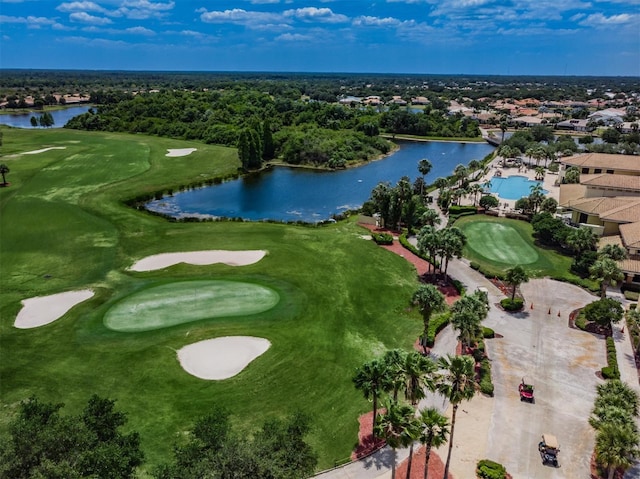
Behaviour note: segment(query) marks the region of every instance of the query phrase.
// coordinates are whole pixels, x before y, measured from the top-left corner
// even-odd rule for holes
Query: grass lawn
[[[580,279],[569,271],[573,259],[559,254],[555,250],[542,248],[534,244],[533,231],[530,223],[524,221],[481,215],[475,215],[460,218],[454,225],[459,228],[466,234],[468,241],[463,253],[465,257],[481,266],[482,270],[491,275],[499,275],[516,265],[520,265],[533,277],[549,276],[554,278],[575,281]],[[591,284],[590,280],[583,280],[585,284]]]
[[[2,163],[8,164],[10,187],[0,189],[0,384],[0,433],[5,432],[7,422],[21,401],[34,394],[44,401],[65,402],[67,414],[79,411],[93,393],[116,400],[118,408],[128,413],[129,427],[140,432],[148,470],[169,456],[174,441],[216,402],[229,408],[236,426],[251,432],[266,419],[302,409],[314,419],[311,443],[320,456],[320,469],[348,456],[357,440],[357,416],[371,408],[350,382],[356,367],[388,348],[409,348],[421,330],[421,316],[407,307],[416,285],[414,268],[401,258],[360,238],[362,231],[352,220],[322,227],[232,222],[175,223],[126,207],[124,201],[137,195],[237,173],[238,162],[236,150],[197,143],[145,136],[63,130],[24,130],[3,128]],[[205,381],[187,374],[179,365],[175,351],[197,341],[231,335],[266,337],[273,346],[237,376],[223,381]],[[239,267],[218,264],[203,266],[180,264],[162,270],[140,273],[126,270],[134,262],[153,253],[205,250],[265,250],[269,253],[257,263]],[[89,288],[97,294],[51,324],[36,329],[18,329],[12,326],[24,298]],[[218,315],[198,307],[181,305],[192,281],[206,281],[213,289],[220,287],[238,297],[256,296],[256,302]],[[168,290],[162,307],[163,328],[148,326],[135,331],[115,331],[105,326],[104,319],[125,313],[137,322],[149,317],[125,310],[131,300],[151,306],[153,293]],[[166,158],[166,149],[195,147],[199,150],[185,157]],[[67,147],[32,155],[18,154],[53,146]]]

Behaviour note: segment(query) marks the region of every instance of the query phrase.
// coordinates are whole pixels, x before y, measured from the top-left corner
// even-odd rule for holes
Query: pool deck
[[[501,171],[501,177],[506,178],[512,176],[524,176],[531,180],[535,180],[535,160],[531,160],[524,155],[522,159],[525,164],[521,166],[507,167],[500,166],[500,162],[504,159],[498,155],[488,166],[488,172],[476,182],[481,184],[487,181],[492,181],[495,176],[497,171]],[[555,184],[558,179],[558,174],[545,170],[545,175],[542,184],[543,189],[548,191],[545,197],[551,197],[559,201],[560,186]],[[496,194],[500,202],[498,210],[501,215],[514,211],[516,200],[511,200],[502,198]],[[473,196],[469,195],[461,200],[461,204],[468,205],[473,205]],[[540,166],[545,165],[541,161]],[[531,161],[531,166],[529,166],[529,161]]]

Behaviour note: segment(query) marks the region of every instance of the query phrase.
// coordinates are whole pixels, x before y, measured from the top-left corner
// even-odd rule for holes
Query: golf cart
[[[557,456],[559,452],[559,446],[556,436],[546,433],[542,435],[542,440],[538,446],[542,461],[543,465],[551,465],[555,467],[559,467],[558,462]]]
[[[526,384],[523,377],[521,384],[520,383],[518,387],[521,401],[527,401],[533,404],[534,400],[534,387],[530,384]]]

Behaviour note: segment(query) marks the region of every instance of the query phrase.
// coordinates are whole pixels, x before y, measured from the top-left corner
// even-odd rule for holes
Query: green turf
[[[104,323],[109,328],[116,331],[131,332],[152,330],[205,319],[253,315],[265,311],[275,306],[279,300],[279,295],[274,290],[258,285],[243,282],[211,280],[209,281],[186,281],[171,283],[151,288],[135,293],[115,304],[105,315]]]
[[[497,275],[504,274],[506,270],[516,265],[522,265],[531,277],[542,277],[547,276],[557,279],[582,283],[586,286],[593,287],[594,283],[589,280],[581,280],[570,272],[571,258],[560,254],[552,249],[542,248],[535,244],[532,227],[528,222],[511,219],[481,215],[474,215],[460,218],[456,221],[455,226],[461,228],[468,240],[463,252],[465,257],[481,266],[482,270],[489,275]]]
[[[502,263],[510,267],[517,264],[525,265],[533,263],[538,260],[539,255],[535,248],[511,225],[489,221],[476,221],[465,226],[464,231],[468,241],[468,248],[478,255],[490,261],[497,263]]]
[[[148,470],[169,456],[174,442],[217,402],[228,408],[237,427],[250,430],[266,419],[302,409],[313,418],[311,442],[320,457],[320,468],[332,466],[335,460],[348,457],[357,439],[357,416],[371,407],[350,382],[356,367],[388,347],[410,348],[422,328],[419,312],[410,308],[410,298],[416,286],[415,269],[402,258],[360,238],[362,231],[352,220],[322,227],[236,222],[174,223],[127,207],[124,201],[137,195],[236,173],[239,164],[236,150],[198,143],[134,135],[56,130],[24,130],[3,128],[2,162],[9,166],[9,188],[0,188],[0,399],[0,433],[21,401],[36,393],[42,400],[66,403],[65,413],[79,412],[93,392],[116,400],[118,408],[128,413],[129,427],[140,432]],[[229,281],[260,286],[278,294],[278,304],[259,313],[178,324],[169,328],[136,332],[111,331],[104,324],[104,315],[125,298],[166,284],[204,280]],[[224,381],[205,381],[187,374],[178,363],[175,351],[200,340],[237,335],[264,337],[272,343],[269,354],[256,359],[241,375]],[[126,270],[138,259],[157,253],[206,250],[268,250],[270,254],[256,264],[238,267],[221,264],[202,266],[179,264],[163,270],[139,273]],[[22,299],[91,287],[97,295],[75,307],[61,319],[40,328],[20,330],[12,327]],[[166,148],[199,148],[187,157],[165,158]],[[12,155],[51,146],[68,147],[34,155]]]

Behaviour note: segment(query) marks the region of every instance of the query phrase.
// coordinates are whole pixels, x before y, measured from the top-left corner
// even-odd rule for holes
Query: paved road
[[[486,343],[492,363],[492,376],[495,388],[490,424],[485,437],[476,438],[487,443],[486,456],[505,465],[514,479],[581,479],[590,477],[589,463],[596,436],[587,421],[595,397],[596,385],[603,383],[595,374],[606,364],[605,343],[601,338],[568,327],[569,312],[598,299],[589,293],[572,285],[547,279],[536,279],[522,285],[521,290],[527,302],[523,313],[509,314],[492,305],[486,324],[504,337]],[[324,479],[366,479],[391,477],[392,450],[385,448],[367,458],[315,476]],[[490,304],[494,305],[505,296],[486,278],[468,266],[468,261],[455,259],[449,262],[449,275],[462,282],[468,292],[480,287],[488,288]],[[614,336],[622,379],[640,392],[640,388],[628,334],[622,332],[622,326],[614,326]],[[561,467],[557,469],[542,465],[537,449],[540,435],[548,431],[558,437],[561,447],[559,459]],[[448,326],[439,336],[432,353],[436,356],[455,352],[456,333]],[[523,377],[535,386],[536,402],[532,404],[521,402],[516,388]],[[440,397],[430,396],[420,407],[428,403],[444,411],[449,406]],[[640,479],[640,465],[625,473],[625,479]],[[407,449],[398,451],[397,462],[407,457]],[[462,445],[455,455],[465,452]]]

